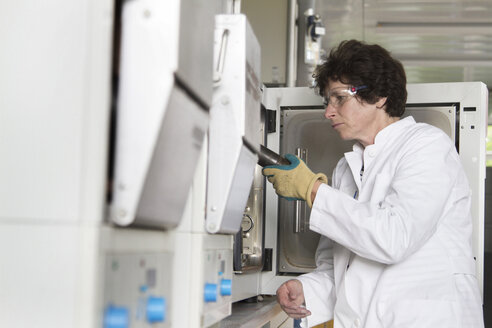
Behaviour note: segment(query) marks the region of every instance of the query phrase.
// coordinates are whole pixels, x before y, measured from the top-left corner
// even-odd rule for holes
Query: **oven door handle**
[[[307,221],[306,223],[305,206],[306,206],[304,201],[295,201],[294,216],[294,224],[293,229],[294,233],[306,232]],[[301,148],[296,148],[296,155],[301,159],[307,164],[307,149]]]
[[[227,51],[227,46],[230,32],[227,28],[222,31],[215,30],[216,43],[218,38],[220,38],[219,49],[215,49],[216,57],[217,55],[216,63],[214,63],[213,78],[213,82],[216,88],[221,82],[224,69],[225,58]]]

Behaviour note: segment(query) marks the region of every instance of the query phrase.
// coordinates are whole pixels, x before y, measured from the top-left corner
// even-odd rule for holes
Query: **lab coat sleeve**
[[[445,134],[434,131],[420,135],[403,149],[396,151],[389,160],[394,161],[394,172],[379,172],[375,179],[370,201],[357,201],[346,194],[325,184],[320,187],[313,205],[310,220],[310,229],[329,238],[360,256],[382,263],[391,264],[400,262],[415,252],[434,234],[441,219],[450,208],[448,201],[457,176],[464,173],[454,147]],[[469,187],[467,191],[458,191],[466,197],[469,192]]]
[[[328,321],[333,318],[333,312],[335,301],[335,293],[333,271],[333,242],[325,237],[321,236],[319,244],[316,253],[316,262],[317,268],[313,272],[299,276],[297,279],[302,282],[306,308],[312,313],[307,319],[308,328]]]

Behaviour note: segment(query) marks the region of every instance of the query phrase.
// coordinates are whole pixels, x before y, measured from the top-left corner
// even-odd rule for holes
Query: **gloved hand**
[[[289,200],[305,200],[310,208],[312,207],[311,194],[314,184],[318,179],[327,184],[327,178],[325,174],[321,173],[315,174],[307,167],[305,163],[296,156],[288,153],[285,157],[292,164],[288,165],[274,165],[265,167],[262,172],[272,184],[278,195],[288,199]]]

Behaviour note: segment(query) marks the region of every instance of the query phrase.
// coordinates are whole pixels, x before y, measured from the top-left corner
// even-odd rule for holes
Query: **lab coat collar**
[[[388,140],[389,135],[390,136],[397,131],[402,131],[404,128],[408,126],[416,123],[416,122],[412,116],[408,116],[393,123],[387,126],[377,133],[374,144],[375,145],[380,146],[378,145]],[[369,147],[373,145],[368,146]]]
[[[364,147],[359,143],[353,145],[353,152],[348,152],[344,154],[346,160],[350,168],[352,174],[354,178],[354,181],[359,191],[361,190],[361,186],[360,171],[362,167],[363,163],[363,157]]]
[[[353,151],[345,153],[344,155],[350,168],[359,192],[361,189],[360,171],[364,162],[365,169],[367,169],[373,157],[376,156],[377,152],[390,138],[394,134],[405,129],[405,127],[417,123],[412,116],[408,116],[389,125],[380,131],[378,133],[375,138],[375,143],[364,148],[364,146],[358,142],[353,145]],[[370,156],[363,156],[364,152],[368,152]]]
[[[374,144],[369,146],[365,147],[358,142],[353,145],[353,152],[359,155],[362,155],[364,151],[368,148],[372,147],[375,145],[380,146],[380,144],[386,141],[390,135],[391,135],[395,132],[403,130],[407,126],[417,123],[412,116],[408,116],[393,123],[387,126],[377,133]],[[348,152],[344,154],[349,154]]]

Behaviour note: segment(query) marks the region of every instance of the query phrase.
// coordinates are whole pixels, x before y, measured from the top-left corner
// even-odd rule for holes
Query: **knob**
[[[206,283],[204,289],[204,301],[207,302],[216,302],[217,300],[217,284],[210,283]]]
[[[253,220],[250,215],[246,214],[243,214],[243,218],[241,223],[241,227],[243,231],[243,233],[246,233],[250,231],[254,227],[254,223]]]
[[[163,297],[156,297],[150,296],[147,300],[146,312],[147,320],[150,323],[160,322],[164,322],[166,317],[166,299]]]
[[[104,315],[104,328],[129,328],[129,312],[127,308],[123,307],[119,307],[110,305],[106,309]]]
[[[222,296],[230,296],[231,294],[232,280],[230,279],[222,279],[220,285],[220,292]]]

